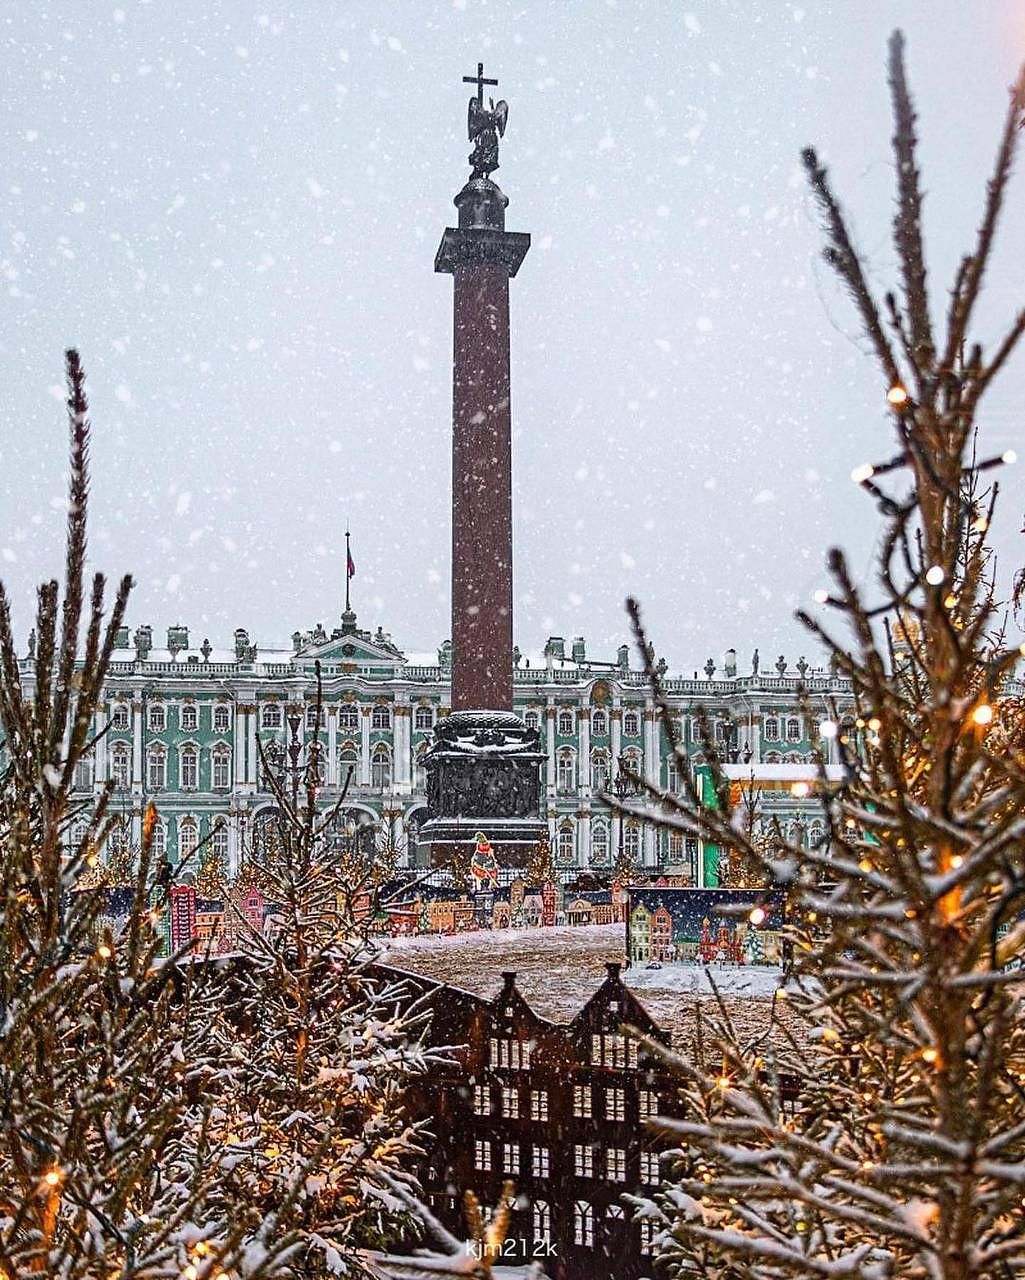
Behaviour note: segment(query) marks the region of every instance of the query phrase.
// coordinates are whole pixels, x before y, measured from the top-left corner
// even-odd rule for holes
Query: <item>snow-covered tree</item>
[[[318,746],[314,738],[305,774],[288,777],[262,762],[276,801],[275,838],[256,843],[251,856],[275,913],[268,931],[247,937],[247,959],[237,965],[229,983],[234,1025],[217,1027],[219,1072],[209,1085],[215,1099],[216,1130],[237,1157],[218,1185],[224,1208],[279,1215],[281,1226],[299,1239],[291,1273],[306,1280],[322,1276],[366,1274],[360,1251],[392,1241],[413,1226],[416,1185],[410,1170],[420,1152],[418,1127],[404,1111],[403,1092],[413,1076],[429,1068],[433,1053],[421,1044],[425,1021],[401,986],[384,980],[370,969],[375,954],[358,928],[350,905],[373,879],[373,861],[354,855],[352,843],[330,838],[346,793],[327,814],[317,810]],[[394,1185],[405,1187],[406,1197],[395,1195]]]
[[[536,888],[555,881],[555,870],[550,837],[546,822],[532,852],[524,873],[524,882],[527,887]]]
[[[765,1280],[780,1277],[855,1277],[859,1280],[1009,1280],[1025,1273],[1025,970],[1025,712],[1013,678],[1020,649],[1008,641],[986,540],[997,492],[992,469],[1015,460],[978,451],[983,400],[1025,330],[1025,309],[986,353],[970,333],[1020,133],[1025,79],[1014,87],[976,243],[958,268],[941,320],[927,288],[914,112],[906,82],[900,33],[889,42],[897,193],[893,228],[900,287],[877,302],[824,168],[810,149],[803,159],[827,232],[826,256],[851,295],[881,374],[894,437],[894,456],[851,475],[877,506],[884,524],[874,582],[860,585],[839,549],[828,556],[833,587],[822,602],[844,628],[801,614],[851,687],[852,729],[835,712],[818,723],[820,771],[815,791],[826,836],[809,850],[781,839],[768,855],[731,811],[729,789],[713,756],[719,807],[707,808],[689,783],[680,802],[648,804],[654,819],[733,849],[787,900],[794,960],[787,1027],[758,1043],[742,1042],[723,1008],[704,1030],[707,1054],[675,1058],[690,1114],[666,1125],[682,1139],[674,1179],[637,1211],[657,1228],[662,1271],[672,1277]],[[828,752],[841,765],[839,781],[823,767]],[[675,730],[662,699],[665,731]]]
[[[182,1045],[216,1014],[191,973],[156,961],[161,944],[148,908],[154,808],[147,809],[130,889],[133,905],[122,930],[103,925],[106,890],[98,869],[114,820],[109,812],[110,786],[86,806],[72,803],[75,769],[94,747],[91,725],[132,582],[123,578],[104,624],[105,579],[97,574],[87,595],[85,577],[89,430],[83,370],[76,351],[67,352],[70,480],[64,595],[53,580],[39,588],[34,662],[23,687],[7,594],[0,584],[0,1016],[0,1275],[58,1277],[62,1280],[121,1280],[191,1274],[209,1280],[225,1267],[250,1278],[265,1274],[276,1248],[240,1253],[242,1227],[211,1210],[209,1195],[223,1152],[206,1133],[206,1105],[193,1096],[206,1064],[186,1060]]]

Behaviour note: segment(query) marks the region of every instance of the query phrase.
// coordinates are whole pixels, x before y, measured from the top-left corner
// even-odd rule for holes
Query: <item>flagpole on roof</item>
[[[346,542],[346,584],[345,607],[346,612],[350,612],[350,584],[351,576],[350,567],[352,563],[350,549],[350,534],[348,525],[347,523],[345,532]]]

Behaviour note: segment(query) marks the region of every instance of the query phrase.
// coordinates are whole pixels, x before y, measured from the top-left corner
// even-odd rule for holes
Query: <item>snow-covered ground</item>
[[[631,989],[641,993],[648,991],[663,991],[705,996],[713,996],[712,981],[721,994],[734,997],[743,996],[769,999],[781,984],[781,969],[775,966],[713,966],[709,969],[698,965],[665,965],[660,969],[632,968],[624,973],[624,980]]]

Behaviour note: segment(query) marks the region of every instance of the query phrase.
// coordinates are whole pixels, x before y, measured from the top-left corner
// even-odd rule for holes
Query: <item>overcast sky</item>
[[[269,3],[67,0],[45,7],[17,0],[2,22],[4,76],[0,138],[0,573],[17,602],[19,636],[28,634],[35,582],[60,569],[65,459],[61,352],[77,344],[88,371],[94,428],[91,545],[95,567],[137,577],[129,622],[185,625],[223,646],[240,625],[266,645],[319,622],[334,627],[344,603],[344,523],[352,529],[360,625],[383,625],[408,652],[432,651],[448,634],[452,279],[432,273],[434,252],[467,171],[465,75],[482,59],[511,108],[497,179],[510,199],[506,226],[533,234],[533,247],[512,287],[516,642],[535,651],[549,634],[586,635],[590,654],[607,657],[626,636],[625,594],[641,596],[655,644],[674,670],[690,671],[733,644],[741,655],[812,652],[792,613],[822,582],[825,547],[843,544],[860,573],[869,566],[878,518],[848,477],[855,464],[887,455],[884,388],[863,347],[851,309],[820,260],[821,236],[797,165],[800,146],[815,142],[828,162],[880,289],[895,279],[888,237],[892,193],[884,43],[894,24],[904,27],[921,123],[929,259],[940,307],[959,254],[971,245],[1010,83],[1025,54],[1025,8],[1013,0],[905,0],[553,3],[468,0]],[[987,342],[1025,298],[1025,173],[1015,183],[983,314]],[[982,425],[985,450],[1021,446],[1025,352],[1001,380]],[[1020,478],[1011,474],[997,537],[1004,579],[1022,559]]]

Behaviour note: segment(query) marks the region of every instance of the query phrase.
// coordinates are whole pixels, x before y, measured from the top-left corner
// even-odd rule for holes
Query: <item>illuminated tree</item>
[[[555,869],[547,822],[543,827],[524,873],[524,882],[526,887],[535,888],[555,881]]]
[[[833,741],[843,777],[827,779],[822,749],[815,798],[826,835],[809,850],[785,839],[769,858],[735,821],[721,767],[713,761],[721,807],[704,808],[691,786],[668,816],[662,804],[652,817],[740,852],[787,898],[794,955],[788,1033],[755,1045],[740,1040],[724,1010],[703,1029],[717,1065],[695,1057],[676,1059],[690,1114],[669,1126],[685,1146],[675,1181],[637,1209],[660,1232],[657,1248],[667,1276],[741,1280],[818,1276],[884,1280],[1011,1280],[1024,1270],[1025,1025],[1020,964],[1025,942],[1025,718],[1012,676],[1020,652],[1004,639],[986,540],[997,492],[982,488],[990,469],[1013,458],[977,456],[976,425],[983,398],[1025,331],[1024,310],[985,355],[970,333],[1020,133],[1025,79],[1013,91],[976,245],[958,267],[942,328],[934,323],[926,279],[914,113],[905,79],[902,37],[889,43],[897,188],[893,241],[902,280],[879,307],[824,168],[810,149],[803,160],[827,230],[826,256],[851,295],[881,374],[896,447],[886,462],[858,467],[852,477],[875,502],[884,523],[874,583],[858,585],[841,550],[829,553],[832,588],[822,602],[848,631],[841,640],[828,625],[801,614],[849,684],[857,721],[857,741],[830,716],[818,725],[823,747]],[[675,731],[650,664],[670,737]]]

